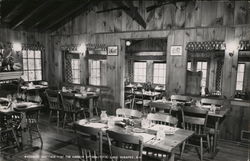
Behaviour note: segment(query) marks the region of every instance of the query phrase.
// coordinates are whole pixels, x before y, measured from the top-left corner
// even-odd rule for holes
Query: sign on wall
[[[115,46],[108,46],[107,53],[108,56],[117,56],[118,54],[118,46],[114,45]]]
[[[182,46],[178,46],[176,44],[175,46],[171,46],[170,55],[182,55]]]

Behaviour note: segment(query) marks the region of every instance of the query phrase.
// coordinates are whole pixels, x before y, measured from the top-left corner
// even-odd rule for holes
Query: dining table
[[[88,92],[86,91],[85,93],[75,92],[73,92],[73,95],[72,95],[75,100],[75,101],[79,103],[79,101],[89,101],[89,106],[88,109],[89,107],[88,111],[91,119],[94,116],[93,111],[95,106],[98,106],[96,105],[99,97],[99,94],[95,92],[88,91]],[[62,91],[64,92],[68,92],[72,93],[72,91],[68,91],[68,90],[66,91]]]
[[[211,106],[203,106],[191,105],[188,103],[181,103],[173,108],[172,106],[173,102],[172,101],[160,100],[155,100],[157,101],[152,101],[150,104],[151,107],[157,107],[163,109],[169,109],[176,111],[180,110],[181,108],[185,108],[185,106],[194,106],[198,108],[207,109],[208,111],[208,121],[212,119],[214,123],[213,128],[209,128],[215,133],[212,143],[213,143],[211,147],[211,157],[213,158],[215,156],[217,147],[218,136],[218,132],[220,128],[221,123],[224,119],[230,110],[230,108],[228,107],[223,106],[220,108],[214,111],[212,111],[210,110]]]
[[[31,142],[30,143],[28,139],[29,137],[28,127],[27,118],[27,112],[37,110],[39,110],[44,106],[41,104],[30,102],[20,101],[12,103],[14,102],[11,102],[11,104],[8,100],[7,98],[0,97],[0,104],[2,103],[5,105],[0,105],[0,115],[4,116],[0,118],[8,117],[6,118],[11,118],[12,115],[16,115],[20,114],[20,119],[18,123],[20,125],[18,125],[21,129],[21,144],[23,149],[27,149],[29,147],[35,148],[37,147],[32,147]],[[8,104],[5,103],[8,102],[10,103],[6,103]],[[5,120],[0,120],[3,121]]]
[[[139,136],[143,138],[143,147],[146,148],[150,148],[150,149],[163,151],[169,154],[170,161],[174,161],[175,155],[174,150],[177,146],[178,147],[193,135],[194,133],[193,131],[181,129],[176,127],[171,127],[166,125],[152,124],[150,126],[146,127],[142,127],[141,124],[142,118],[140,119],[135,119],[113,116],[109,116],[107,120],[102,120],[98,117],[94,118],[88,120],[84,119],[76,121],[74,124],[76,124],[79,126],[86,126],[95,128],[102,129],[105,137],[105,132],[106,130],[110,130],[115,131],[121,133],[125,133],[130,134],[135,136]],[[123,122],[128,122],[128,119],[136,124],[131,125],[129,124],[126,126],[119,126],[118,122],[119,123]],[[160,130],[164,130],[165,134],[161,139],[157,138],[157,132]],[[110,125],[109,121],[106,121],[112,119],[113,124]]]

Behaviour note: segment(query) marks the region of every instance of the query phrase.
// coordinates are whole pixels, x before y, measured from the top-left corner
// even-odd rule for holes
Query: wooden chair
[[[144,139],[138,136],[135,136],[118,132],[108,130],[106,131],[107,135],[112,158],[116,159],[117,160],[121,160],[138,161],[142,161],[142,155],[143,145],[142,140]],[[129,159],[127,158],[122,158],[125,157],[129,157]]]
[[[4,115],[0,114],[0,153],[5,150],[7,150],[11,148],[18,148],[18,150],[20,146],[19,141],[17,137],[15,128],[12,121],[9,120],[12,120],[12,115]]]
[[[81,160],[94,161],[101,161],[103,160],[102,155],[103,157],[103,137],[102,130],[97,128],[82,126],[78,124],[74,124],[74,130],[77,135],[77,142],[79,153],[80,157],[81,155]]]
[[[195,146],[197,149],[199,146],[200,150],[200,160],[203,160],[203,144],[204,142],[207,143],[208,150],[210,149],[209,138],[206,127],[207,123],[208,111],[206,110],[200,109],[196,107],[184,107],[182,111],[183,121],[183,128],[187,130],[193,130],[195,134],[187,141],[190,141],[190,143],[189,145]],[[181,158],[185,147],[186,142],[184,142],[182,147],[181,154]],[[194,143],[193,141],[199,141],[199,145],[193,144]],[[193,143],[191,143],[192,140]]]
[[[173,95],[169,98],[171,98],[171,101],[175,101],[174,100],[178,102],[185,102],[183,103],[190,101],[191,101],[191,97],[182,95]]]
[[[33,140],[38,139],[40,140],[41,144],[41,149],[43,146],[43,141],[41,133],[39,127],[38,123],[39,119],[40,109],[36,109],[31,111],[26,112],[27,123],[27,127],[29,131],[30,141],[32,145]]]
[[[132,109],[122,108],[118,108],[116,111],[116,115],[119,116],[123,117],[136,118],[141,118],[142,117],[142,113],[140,111]]]
[[[151,121],[152,123],[157,124],[170,126],[175,127],[177,126],[178,120],[177,118],[168,114],[160,113],[150,113],[147,115],[147,119]],[[144,152],[147,157],[151,159],[164,160],[169,159],[170,156],[168,152],[165,152],[163,151],[150,148],[144,148]]]
[[[63,117],[63,128],[65,128],[65,125],[69,116],[70,120],[71,118],[71,123],[75,121],[76,121],[77,117],[79,114],[83,114],[85,118],[86,118],[86,117],[85,113],[87,109],[82,108],[78,106],[77,106],[74,95],[73,93],[68,93],[60,92],[60,95],[62,103],[64,116]]]
[[[57,115],[55,116],[57,121],[56,120],[57,124],[57,127],[59,127],[60,119],[60,114],[62,110],[61,106],[60,105],[59,94],[58,96],[59,91],[55,90],[54,90],[49,89],[45,90],[45,92],[48,102],[50,114],[49,115],[49,120],[51,123],[51,118],[52,118],[54,113]]]
[[[209,132],[210,138],[210,144],[211,148],[215,149],[216,145],[217,136],[219,135],[219,131],[216,119],[212,117],[209,116],[208,119],[207,124],[207,128]],[[207,98],[202,98],[200,101],[202,106],[203,105],[215,105],[217,109],[219,109],[223,107],[227,102],[227,101],[220,99],[213,99]]]
[[[150,104],[151,100],[145,97],[144,96],[142,90],[137,90],[139,91],[135,91],[135,93],[133,95],[133,104],[132,108],[133,110],[135,105],[136,109],[142,111],[143,113],[145,112],[145,108],[147,108],[148,107],[149,109],[149,102]]]
[[[159,124],[163,125],[174,126],[176,127],[178,122],[178,119],[175,117],[167,114],[161,113],[151,113],[147,115],[147,119],[151,121],[152,123]]]

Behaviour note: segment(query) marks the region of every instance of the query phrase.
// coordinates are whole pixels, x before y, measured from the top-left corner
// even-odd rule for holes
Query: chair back
[[[152,123],[164,125],[175,126],[177,126],[178,120],[176,117],[166,114],[162,113],[150,113],[147,115],[147,119],[151,121]]]
[[[46,97],[48,101],[48,104],[50,109],[59,110],[60,108],[60,103],[58,93],[59,91],[56,90],[46,89],[45,92]]]
[[[116,115],[122,117],[126,117],[137,118],[141,118],[142,116],[142,112],[141,112],[137,110],[124,108],[118,108],[116,111]]]
[[[79,151],[79,155],[83,157],[83,158],[81,159],[90,161],[95,160],[95,161],[98,160],[102,161],[103,144],[102,141],[103,141],[102,136],[103,138],[102,130],[97,128],[89,127],[80,125],[76,123],[74,125],[74,130],[77,135],[77,143]]]
[[[106,132],[108,137],[109,143],[110,148],[112,157],[117,157],[118,161],[119,159],[123,160],[122,157],[131,157],[127,160],[134,161],[132,160],[142,161],[142,154],[143,146],[142,142],[143,138],[138,136],[134,136],[130,134],[126,134],[118,132],[107,130]]]
[[[63,110],[67,112],[72,112],[76,110],[76,107],[74,95],[73,93],[64,92],[60,92],[60,95],[59,93],[62,102]]]
[[[174,100],[178,102],[186,102],[191,101],[191,97],[182,95],[172,95],[171,97],[171,101],[175,101]]]
[[[204,135],[206,132],[207,119],[208,115],[208,111],[203,109],[197,108],[198,107],[185,106],[182,110],[183,121],[183,125],[182,125],[184,129],[189,130],[190,130],[194,131],[196,135]]]
[[[215,99],[203,98],[202,98],[200,102],[201,102],[202,105],[214,105],[220,107],[222,107],[224,104],[224,100]]]

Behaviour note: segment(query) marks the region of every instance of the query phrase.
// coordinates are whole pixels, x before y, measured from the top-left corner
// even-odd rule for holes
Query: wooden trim
[[[155,60],[166,61],[166,55],[158,56],[137,56],[131,55],[133,56],[126,56],[126,59],[139,60]]]
[[[23,71],[16,71],[14,72],[0,72],[0,80],[6,80],[19,79],[23,73]]]
[[[89,59],[100,60],[107,59],[107,55],[93,54],[90,54],[86,55],[86,58]]]

